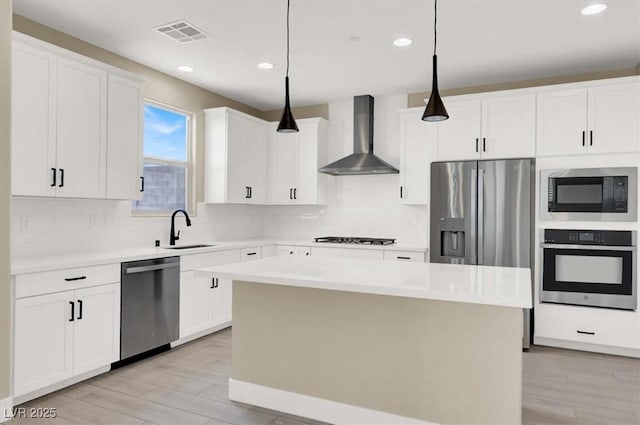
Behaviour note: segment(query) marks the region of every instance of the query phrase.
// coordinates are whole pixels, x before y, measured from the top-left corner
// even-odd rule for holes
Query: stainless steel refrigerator
[[[473,161],[432,163],[431,170],[430,245],[430,261],[438,263],[470,264],[512,267],[533,267],[533,218],[534,174],[535,162],[531,159],[507,160]],[[530,311],[525,310],[523,347],[528,348],[530,339]]]

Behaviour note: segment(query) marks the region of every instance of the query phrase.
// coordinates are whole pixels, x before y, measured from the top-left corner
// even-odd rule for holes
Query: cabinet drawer
[[[182,272],[212,266],[232,263],[240,261],[240,251],[236,249],[236,250],[223,251],[183,255],[181,257],[180,267]]]
[[[629,348],[640,348],[640,318],[636,312],[585,307],[558,305],[548,305],[544,304],[536,307],[535,314],[535,336],[562,340]]]
[[[329,247],[314,247],[312,249],[312,256],[326,256],[356,258],[362,258],[383,260],[383,250],[367,249],[339,248]]]
[[[425,253],[420,251],[406,251],[388,250],[384,250],[384,261],[398,261],[421,262],[425,262]]]
[[[120,282],[121,271],[121,267],[118,262],[117,264],[112,264],[66,269],[44,272],[22,274],[14,276],[15,288],[15,298],[20,298],[88,287],[111,283],[115,283]]]
[[[262,258],[261,257],[261,247],[252,247],[248,248],[245,248],[241,249],[241,261],[253,260]]]
[[[281,256],[311,256],[311,247],[299,246],[279,245],[276,250],[276,255]]]

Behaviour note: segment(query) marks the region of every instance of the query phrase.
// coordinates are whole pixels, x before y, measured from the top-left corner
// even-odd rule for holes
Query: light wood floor
[[[231,353],[231,329],[211,335],[156,356],[116,370],[25,404],[23,407],[57,408],[57,419],[16,419],[9,421],[10,425],[40,424],[45,425],[121,425],[188,425],[286,425],[319,424],[319,422],[232,402],[227,399],[227,381],[230,375]],[[524,356],[523,424],[640,424],[640,360],[620,357],[533,346]]]

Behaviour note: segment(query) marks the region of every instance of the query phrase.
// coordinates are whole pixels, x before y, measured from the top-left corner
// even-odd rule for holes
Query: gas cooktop
[[[315,242],[324,243],[337,243],[348,244],[371,245],[390,245],[395,243],[395,239],[383,238],[377,238],[355,237],[347,237],[329,236],[327,237],[322,237],[314,238]]]

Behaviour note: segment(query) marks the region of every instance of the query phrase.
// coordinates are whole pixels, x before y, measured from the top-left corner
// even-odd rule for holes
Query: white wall
[[[199,205],[191,227],[186,228],[183,217],[177,217],[178,228],[182,230],[182,243],[262,238],[294,240],[310,240],[314,237],[336,235],[396,238],[402,245],[427,246],[428,211],[426,206],[406,206],[399,203],[399,175],[378,175],[329,177],[328,202],[326,206],[279,206]],[[77,252],[108,250],[152,245],[159,238],[162,244],[168,244],[170,221],[168,217],[131,217],[131,202],[120,201],[31,198],[14,198],[12,213],[13,256],[51,255]],[[398,110],[406,107],[407,95],[375,98],[375,153],[395,167],[399,167],[400,147],[400,124]],[[353,100],[330,104],[329,163],[352,153],[353,127]]]

